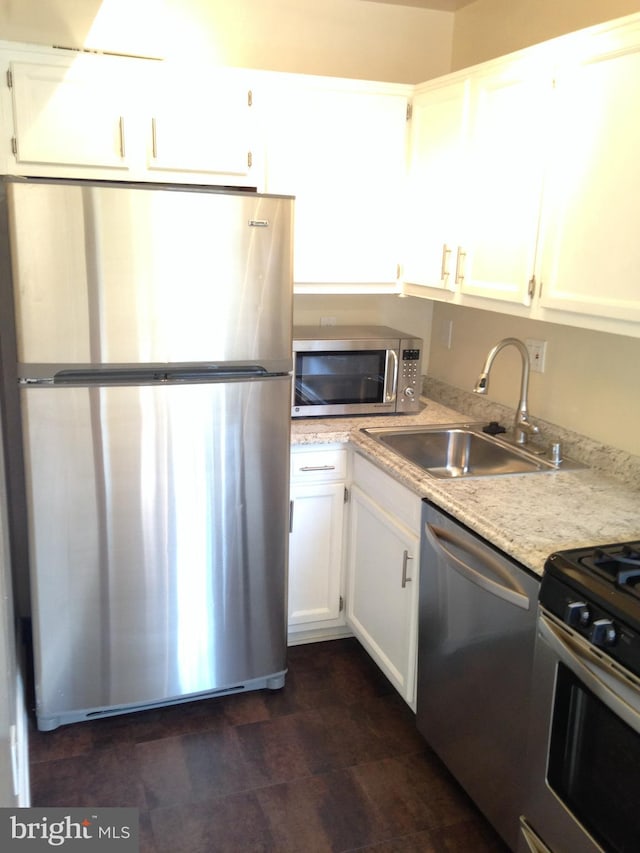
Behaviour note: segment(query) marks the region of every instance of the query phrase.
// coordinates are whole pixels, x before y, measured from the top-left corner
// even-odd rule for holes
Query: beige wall
[[[338,325],[361,324],[387,325],[423,338],[425,342],[425,357],[423,368],[427,367],[429,354],[433,301],[411,297],[402,298],[394,295],[367,296],[349,295],[328,296],[312,295],[296,295],[294,302],[294,323],[302,325],[320,325],[322,318],[333,317]]]
[[[529,409],[533,421],[539,417],[640,456],[640,340],[507,316],[496,313],[437,303],[434,308],[428,374],[465,390],[472,390],[489,349],[502,338],[512,336],[522,339],[530,338],[547,341],[545,373],[531,373],[530,382]],[[515,409],[519,396],[521,360],[514,347],[509,347],[497,355],[491,375],[488,397]],[[443,332],[451,320],[453,325],[451,350],[443,345]]]
[[[455,70],[511,52],[569,32],[629,14],[640,11],[640,0],[476,0],[456,13],[452,59],[452,69]]]
[[[399,82],[416,82],[448,72],[450,66],[454,19],[453,13],[360,0],[0,0],[0,39],[91,48],[137,54],[183,58],[205,57],[214,63],[261,69]]]

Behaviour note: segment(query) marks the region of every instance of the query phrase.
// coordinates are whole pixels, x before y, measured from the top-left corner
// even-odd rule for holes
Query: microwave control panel
[[[418,341],[408,341],[402,340],[400,350],[400,360],[397,397],[397,411],[404,411],[415,410],[420,393],[421,371],[421,350]]]

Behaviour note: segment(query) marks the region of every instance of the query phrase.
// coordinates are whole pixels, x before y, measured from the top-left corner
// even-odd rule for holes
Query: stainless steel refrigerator
[[[8,256],[0,266],[12,280],[28,525],[37,723],[41,730],[96,717],[234,691],[282,687],[286,670],[286,594],[291,343],[293,198],[197,187],[5,178],[1,184],[0,218],[8,221]]]

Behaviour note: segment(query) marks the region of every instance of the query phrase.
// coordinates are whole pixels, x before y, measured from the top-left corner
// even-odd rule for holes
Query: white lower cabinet
[[[409,705],[415,710],[420,511],[421,499],[356,453],[354,458],[353,483],[350,494],[349,548],[347,575],[347,623],[355,635]]]
[[[291,458],[291,485],[290,489],[291,511],[289,561],[288,630],[290,644],[342,636],[347,633],[343,607],[343,552],[347,458],[347,449],[330,446],[326,448],[308,447],[293,448]]]

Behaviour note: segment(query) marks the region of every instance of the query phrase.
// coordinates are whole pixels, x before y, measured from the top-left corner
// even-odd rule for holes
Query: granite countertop
[[[536,574],[542,575],[547,556],[556,550],[640,539],[640,491],[628,484],[594,469],[562,470],[531,474],[519,474],[480,478],[445,480],[429,477],[418,467],[404,460],[360,431],[363,426],[428,425],[479,421],[428,398],[421,398],[424,405],[420,413],[414,415],[292,420],[292,445],[348,442],[361,454],[386,471],[419,496],[430,500]]]

